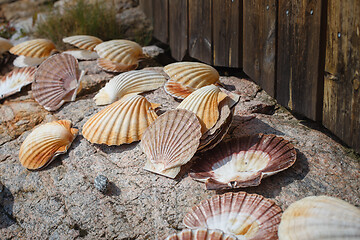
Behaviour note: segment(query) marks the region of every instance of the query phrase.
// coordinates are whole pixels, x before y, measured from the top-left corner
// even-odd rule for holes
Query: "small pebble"
[[[95,178],[94,183],[94,185],[96,189],[103,193],[105,193],[107,190],[108,184],[109,182],[107,177],[103,175],[99,175]]]

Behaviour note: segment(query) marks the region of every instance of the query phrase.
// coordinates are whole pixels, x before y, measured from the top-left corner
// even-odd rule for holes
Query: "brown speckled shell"
[[[194,229],[196,230],[189,229],[185,229],[180,232],[169,236],[164,240],[237,240],[237,238],[236,237],[232,235],[226,234],[219,230],[203,229]]]
[[[145,167],[146,170],[150,171],[172,178],[176,177],[180,170],[180,167],[190,161],[197,149],[201,135],[200,131],[201,127],[196,115],[190,111],[182,109],[168,111],[159,117],[144,133],[141,143],[142,148],[147,157],[147,161]]]
[[[45,39],[33,39],[35,40],[30,40],[19,44],[15,46],[10,49],[10,53],[14,54],[15,55],[22,55],[28,57],[34,58],[38,58],[49,57],[56,49],[55,45],[49,40]]]
[[[22,87],[27,85],[33,82],[34,79],[35,69],[34,67],[24,67],[26,68],[15,69],[8,73],[0,79],[0,99],[2,99],[15,93],[20,91]]]
[[[194,179],[205,183],[207,189],[213,189],[234,188],[255,186],[259,185],[263,177],[269,176],[286,169],[293,165],[296,159],[296,152],[292,144],[280,137],[273,135],[268,135],[258,134],[260,135],[246,136],[221,143],[211,150],[204,153],[199,161],[194,164],[190,176]]]
[[[19,157],[21,164],[25,167],[29,169],[38,169],[44,167],[50,163],[57,155],[65,153],[77,135],[79,129],[71,128],[71,122],[68,120],[60,120],[41,125],[35,128],[26,138],[22,144],[20,148]]]
[[[221,195],[217,195],[207,200],[203,201],[192,209],[190,212],[185,215],[183,222],[186,227],[193,229],[201,228],[218,229],[226,233],[232,234],[242,239],[253,240],[273,240],[277,239],[277,232],[281,217],[281,209],[272,200],[264,198],[263,196],[255,194],[248,194],[245,192],[239,192],[237,193],[228,193]]]
[[[33,95],[36,101],[48,111],[54,111],[60,108],[66,101],[74,101],[80,84],[81,72],[80,72],[77,60],[72,56],[68,54],[56,54],[46,60],[40,65],[35,74],[35,80],[32,85]]]

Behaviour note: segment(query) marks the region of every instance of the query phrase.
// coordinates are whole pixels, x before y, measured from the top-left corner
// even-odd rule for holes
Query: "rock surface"
[[[175,181],[146,171],[142,169],[146,159],[138,142],[111,147],[89,143],[81,134],[82,127],[89,118],[104,107],[96,106],[92,99],[96,92],[114,75],[102,72],[94,62],[87,61],[80,64],[81,68],[87,70],[84,86],[75,102],[67,103],[58,111],[51,113],[46,111],[31,99],[31,91],[25,91],[0,103],[1,128],[0,157],[0,239],[24,239],[35,235],[42,239],[73,239],[83,237],[87,239],[160,239],[183,228],[182,219],[190,208],[201,201],[221,192],[207,191],[202,183],[194,181],[186,174]],[[360,206],[360,189],[358,180],[360,176],[360,162],[359,158],[321,131],[307,126],[308,122],[297,119],[286,110],[276,104],[274,100],[251,81],[234,77],[222,77],[221,81],[226,88],[241,95],[240,101],[236,107],[233,121],[226,139],[248,134],[269,133],[279,135],[292,142],[297,149],[298,159],[291,168],[263,180],[260,186],[240,190],[252,193],[257,193],[274,200],[284,210],[293,202],[307,196],[316,195],[327,195],[337,197],[357,206]],[[18,157],[20,145],[35,125],[53,120],[54,119],[68,119],[81,131],[66,154],[60,156],[44,169],[39,171],[30,171],[21,166]],[[176,107],[178,103],[161,88],[144,95],[149,101],[161,104],[158,114]],[[105,195],[94,188],[94,179],[99,175],[105,175],[110,181]],[[162,68],[155,68],[158,72]]]

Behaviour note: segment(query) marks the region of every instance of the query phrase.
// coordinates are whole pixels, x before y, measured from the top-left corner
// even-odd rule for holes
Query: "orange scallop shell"
[[[57,51],[55,46],[50,40],[44,39],[36,39],[32,40],[26,41],[15,46],[10,49],[10,53],[14,54],[15,55],[22,55],[28,57],[34,58],[38,58],[49,57],[53,52]]]

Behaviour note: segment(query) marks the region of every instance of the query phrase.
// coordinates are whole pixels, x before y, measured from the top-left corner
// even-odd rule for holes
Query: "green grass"
[[[88,35],[95,36],[105,41],[113,39],[122,39],[124,31],[116,22],[116,9],[114,5],[97,2],[93,4],[89,4],[82,0],[78,0],[70,5],[66,5],[62,15],[60,12],[53,9],[49,9],[45,20],[39,19],[36,26],[34,33],[36,37],[46,38],[52,40],[60,51],[66,49],[66,45],[62,42],[62,38],[74,35]],[[36,14],[34,17],[35,21],[37,17]]]

